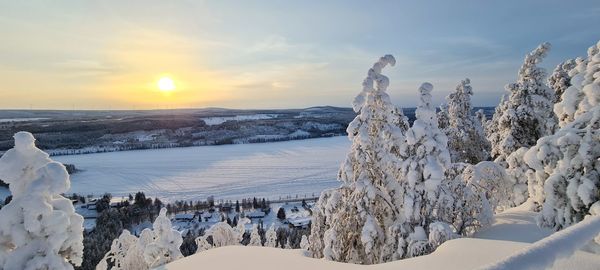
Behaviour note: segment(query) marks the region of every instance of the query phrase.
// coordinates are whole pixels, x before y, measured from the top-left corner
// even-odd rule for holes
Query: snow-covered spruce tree
[[[493,162],[488,161],[484,161],[475,165],[462,163],[454,163],[452,167],[446,170],[446,181],[442,182],[438,204],[436,211],[436,218],[441,221],[452,227],[451,233],[443,229],[447,227],[438,221],[435,229],[431,229],[429,234],[430,244],[434,247],[440,244],[454,233],[461,236],[469,236],[491,223],[493,219],[494,210],[498,208],[509,195],[512,191],[512,186],[507,178],[504,168]]]
[[[226,246],[233,245],[240,245],[243,238],[243,234],[245,233],[245,225],[251,222],[248,218],[243,218],[238,221],[237,227],[233,228],[226,222],[221,222],[214,224],[211,228],[206,231],[204,235],[199,237],[195,240],[198,247],[196,253],[198,253],[209,249]],[[208,241],[210,236],[210,242]]]
[[[491,154],[493,159],[504,164],[506,157],[511,153],[522,147],[532,147],[538,139],[553,132],[556,125],[556,118],[552,110],[554,100],[553,91],[544,83],[545,70],[537,66],[546,55],[551,44],[543,43],[525,57],[524,63],[519,71],[517,82],[509,84],[505,87],[510,96],[504,98],[496,109],[490,124],[487,128],[488,138],[492,146]]]
[[[483,109],[480,109],[476,111],[475,114],[476,119],[480,122],[481,127],[483,128],[485,134],[485,130],[487,126],[488,122],[487,118]],[[489,145],[489,140],[488,143]]]
[[[505,160],[507,169],[506,172],[512,186],[512,192],[508,194],[506,199],[502,204],[503,208],[508,208],[520,205],[525,202],[528,198],[537,196],[537,190],[530,185],[529,184],[529,177],[533,172],[524,160],[525,153],[527,152],[528,148],[522,147],[510,154]]]
[[[274,224],[271,224],[270,228],[266,231],[265,236],[266,240],[264,246],[269,247],[276,247],[277,243],[277,235]]]
[[[309,251],[310,245],[308,239],[309,238],[305,235],[302,235],[301,241],[300,244],[300,248],[304,250]]]
[[[72,202],[59,194],[67,192],[70,186],[69,175],[63,165],[50,159],[48,155],[35,146],[35,140],[32,134],[28,132],[19,132],[14,135],[15,146],[4,154],[0,159],[0,178],[8,184],[13,197],[12,201],[0,209],[0,269],[9,270],[34,269],[73,269],[71,263],[76,266],[81,266],[83,253],[83,219],[80,215],[76,214]]]
[[[569,59],[557,65],[550,77],[548,79],[548,85],[554,90],[555,104],[562,101],[562,95],[567,88],[571,85],[570,83],[571,77],[569,73],[577,64],[576,59]]]
[[[113,240],[110,251],[105,254],[105,255],[96,267],[97,270],[104,270],[109,269],[110,264],[112,270],[147,270],[148,266],[143,256],[143,247],[141,248],[137,237],[133,235],[127,230],[123,230],[121,234],[117,239]]]
[[[338,229],[329,230],[332,226],[343,226],[332,221],[334,216],[346,212],[341,212],[346,203],[342,199],[347,192],[348,188],[342,186],[341,188],[335,189],[324,190],[321,194],[313,209],[311,228],[311,233],[309,236],[310,249],[313,257],[334,260],[340,257],[336,251],[340,250],[341,243],[341,239],[335,234]],[[327,233],[327,240],[325,243],[325,233]]]
[[[318,204],[310,238],[310,249],[316,257],[322,256],[330,260],[366,264],[380,263],[400,258],[395,247],[398,241],[397,231],[389,228],[398,227],[401,222],[399,215],[402,202],[397,173],[406,148],[404,134],[407,122],[401,110],[392,104],[386,90],[389,85],[389,79],[380,73],[385,66],[396,64],[392,55],[386,55],[373,65],[363,83],[363,91],[354,99],[353,108],[358,114],[347,128],[349,138],[352,142],[351,150],[341,167],[338,178],[342,183],[342,187],[336,190],[323,192]],[[324,237],[321,241],[315,236]]]
[[[431,101],[431,93],[433,86],[428,83],[423,83],[419,89],[420,99],[415,113],[416,119],[411,127],[406,133],[407,150],[406,157],[401,166],[401,180],[403,194],[397,197],[403,198],[402,211],[403,229],[408,230],[408,239],[397,248],[403,250],[403,257],[412,257],[421,255],[431,251],[428,241],[429,226],[434,220],[434,210],[439,194],[439,187],[444,177],[445,170],[450,167],[451,162],[449,153],[447,149],[447,138],[444,133],[439,130],[436,113]]]
[[[447,103],[447,115],[448,126],[444,130],[448,138],[448,148],[453,162],[462,162],[474,164],[488,159],[490,146],[488,142],[480,120],[476,119],[472,112],[471,96],[473,94],[468,77],[457,86],[455,91],[446,97]]]
[[[439,129],[443,131],[447,134],[447,129],[449,128],[450,124],[449,114],[448,109],[448,104],[441,104],[438,113],[437,111],[438,123]]]
[[[262,246],[262,243],[257,224],[254,224],[250,235],[250,241],[248,244],[248,246]]]
[[[594,68],[596,67],[600,52],[600,48],[596,45],[588,48],[588,57],[585,59],[578,58],[576,61],[578,65],[570,71],[569,74],[572,78],[570,83],[572,87],[567,88],[563,94],[561,102],[554,105],[554,110],[560,121],[559,125],[562,127],[574,121],[577,116],[586,112],[592,107],[589,95],[583,92],[584,91],[583,87],[589,84],[592,84],[594,80]]]
[[[183,239],[180,233],[172,228],[171,221],[166,216],[167,208],[161,208],[159,215],[156,219],[153,224],[154,241],[147,245],[144,251],[144,257],[150,268],[158,267],[183,257],[180,251],[180,247],[183,242]]]
[[[600,204],[600,65],[600,42],[588,49],[588,58],[582,61],[578,61],[578,65],[570,73],[572,77],[569,88],[564,92],[562,101],[556,104],[555,110],[559,116],[567,116],[561,119],[561,127],[555,134],[541,138],[536,145],[527,152],[525,158],[528,165],[536,171],[531,181],[539,190],[543,185],[543,194],[534,198],[537,203],[542,203],[542,208],[538,220],[538,225],[557,229],[561,229],[582,220],[585,215],[589,214],[591,209]]]
[[[172,229],[172,225],[170,221],[166,216],[167,208],[162,208],[159,215],[154,222],[152,229],[147,228],[142,231],[139,238],[132,235],[125,229],[118,238],[114,240],[110,249],[96,267],[97,270],[104,270],[108,269],[117,270],[121,269],[134,270],[145,270],[157,267],[166,264],[183,257],[180,251],[180,247],[183,241],[181,234],[177,231]]]

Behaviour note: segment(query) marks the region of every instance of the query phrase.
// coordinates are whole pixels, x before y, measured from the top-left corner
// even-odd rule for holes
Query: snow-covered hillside
[[[56,160],[64,163],[73,164],[82,171],[72,175],[70,193],[86,194],[96,194],[111,193],[114,197],[124,196],[141,191],[153,197],[157,196],[165,201],[201,199],[213,195],[219,199],[237,199],[252,196],[276,199],[286,195],[318,195],[322,190],[338,186],[336,179],[336,173],[349,145],[347,137],[326,138],[272,143],[212,146],[131,151],[65,156],[57,156]]]
[[[531,246],[531,244],[553,233],[551,230],[541,229],[536,225],[534,219],[535,213],[527,210],[528,204],[496,215],[496,220],[492,226],[470,238],[462,238],[448,241],[438,247],[433,254],[376,265],[361,265],[341,263],[306,257],[303,250],[289,250],[261,247],[230,246],[213,249],[179,260],[157,269],[170,270],[182,270],[197,269],[201,264],[203,268],[218,267],[224,269],[260,269],[264,270],[295,269],[402,269],[478,269],[504,258]],[[584,251],[577,251],[571,258],[559,260],[551,269],[597,269],[600,264],[600,256]]]

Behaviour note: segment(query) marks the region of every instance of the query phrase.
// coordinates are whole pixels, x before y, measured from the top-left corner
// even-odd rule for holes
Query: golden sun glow
[[[165,92],[169,92],[175,90],[175,84],[173,80],[169,77],[162,77],[158,80],[157,85],[159,90]]]

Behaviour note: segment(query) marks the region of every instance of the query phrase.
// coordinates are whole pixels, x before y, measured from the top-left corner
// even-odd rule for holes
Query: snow
[[[2,118],[4,119],[0,119],[0,123],[17,122],[23,122],[34,121],[47,120],[51,118]]]
[[[278,270],[283,268],[291,270],[320,269],[342,270],[351,269],[368,269],[375,270],[398,269],[439,269],[450,270],[479,269],[492,262],[497,261],[525,248],[531,247],[531,243],[550,235],[552,231],[538,228],[533,217],[534,213],[527,210],[530,205],[523,205],[497,215],[495,223],[486,230],[476,234],[474,238],[462,238],[446,241],[431,254],[418,257],[374,265],[361,265],[341,263],[326,260],[307,257],[304,250],[288,250],[276,248],[258,247],[230,246],[213,249],[190,256],[158,268],[160,270],[180,270],[197,269],[200,264],[204,268],[237,269],[245,269]],[[576,251],[572,257],[560,260],[554,265],[547,269],[570,269],[587,270],[598,269],[600,265],[600,256],[584,251]]]
[[[15,146],[4,154],[0,159],[0,178],[9,184],[13,200],[0,210],[0,269],[10,270],[29,269],[74,269],[70,262],[76,266],[80,266],[83,258],[83,217],[76,213],[71,201],[60,195],[68,190],[70,185],[69,176],[65,167],[61,164],[48,158],[48,154],[35,147],[33,134],[27,132],[19,132],[14,135]]]
[[[279,114],[254,114],[250,115],[241,115],[231,116],[217,117],[213,117],[201,118],[206,124],[210,126],[215,125],[219,125],[228,121],[238,121],[257,120],[261,120],[277,118]]]
[[[586,219],[578,223],[539,241],[507,258],[494,264],[489,265],[486,269],[492,270],[497,269],[544,269],[553,265],[558,258],[567,258],[572,255],[575,251],[579,249],[600,233],[600,217],[594,216]]]
[[[146,150],[63,156],[55,157],[58,161],[69,164],[73,164],[82,171],[72,175],[70,193],[85,194],[96,194],[111,193],[115,198],[142,191],[148,196],[158,197],[165,201],[201,199],[213,195],[219,199],[237,199],[251,197],[264,197],[274,199],[288,195],[317,195],[324,189],[337,187],[336,174],[350,144],[345,136],[297,141],[291,141],[261,144],[228,145]]]

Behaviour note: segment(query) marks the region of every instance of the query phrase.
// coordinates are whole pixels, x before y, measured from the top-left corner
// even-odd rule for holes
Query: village
[[[190,231],[196,232],[207,229],[219,222],[226,222],[235,227],[240,219],[245,218],[251,220],[246,225],[246,230],[250,231],[255,224],[259,224],[263,228],[269,228],[272,224],[276,229],[282,228],[309,229],[311,224],[312,209],[318,198],[305,195],[302,197],[298,196],[282,198],[272,201],[256,198],[233,202],[229,200],[222,200],[216,201],[211,196],[204,202],[167,204],[166,207],[172,211],[168,214],[173,224],[173,228],[185,235]],[[77,213],[84,217],[84,230],[89,233],[95,229],[97,219],[99,214],[98,205],[102,198],[96,198],[90,196],[83,202],[79,199],[72,199]],[[109,209],[117,209],[134,204],[135,200],[130,197],[110,198]],[[149,220],[144,220],[131,228],[133,234],[138,235],[144,228],[151,228],[152,224]]]

